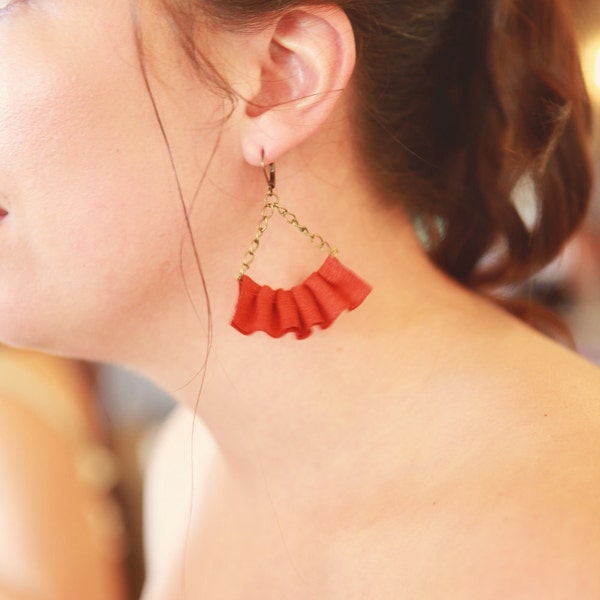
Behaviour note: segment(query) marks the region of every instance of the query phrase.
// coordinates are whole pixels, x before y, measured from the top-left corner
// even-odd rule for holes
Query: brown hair
[[[451,276],[470,287],[490,287],[523,281],[554,258],[580,223],[587,207],[592,182],[587,143],[590,126],[590,111],[566,0],[331,0],[345,11],[353,25],[358,51],[355,80],[359,151],[388,198],[400,198],[419,226],[434,261]],[[326,2],[287,0],[163,0],[191,59],[223,86],[194,44],[194,24],[206,19],[217,28],[251,30],[291,8]],[[514,204],[514,186],[526,180],[533,191],[538,212],[534,223],[526,224]]]

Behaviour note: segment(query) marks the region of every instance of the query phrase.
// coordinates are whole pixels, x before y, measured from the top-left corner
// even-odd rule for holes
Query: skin
[[[150,300],[162,279],[165,295],[180,293],[179,248],[184,220],[172,197],[173,185],[165,149],[160,139],[136,59],[132,25],[127,2],[106,1],[89,6],[60,2],[15,2],[0,18],[3,86],[0,98],[2,207],[9,213],[2,221],[2,254],[19,260],[2,262],[1,329],[5,341],[71,354],[97,356],[117,353],[130,331],[106,331],[110,324],[129,322],[140,310],[148,320],[158,307]],[[132,243],[142,239],[155,240],[151,246]]]
[[[20,260],[0,261],[0,337],[14,344],[129,365],[174,394],[182,407],[164,429],[149,470],[147,508],[149,578],[143,600],[305,598],[596,598],[600,592],[599,374],[596,369],[446,278],[429,263],[403,211],[378,195],[355,152],[352,119],[354,41],[342,11],[314,6],[290,13],[250,34],[201,29],[199,39],[219,71],[243,97],[232,107],[225,97],[194,75],[159,11],[143,3],[141,13],[150,85],[168,138],[199,251],[211,309],[210,317],[179,202],[176,181],[141,73],[127,1],[34,0],[12,4],[0,17],[0,204],[8,214],[0,221],[0,253]],[[375,288],[362,307],[305,341],[241,335],[228,326],[237,294],[234,275],[256,227],[266,186],[260,166],[261,150],[278,166],[278,189],[286,206],[339,247],[342,260]],[[285,287],[299,282],[324,259],[288,227],[271,227],[250,274],[258,281]],[[199,400],[200,368],[206,359],[206,376]]]

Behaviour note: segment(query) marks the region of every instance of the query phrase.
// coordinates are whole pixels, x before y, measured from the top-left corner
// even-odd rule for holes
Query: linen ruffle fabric
[[[318,326],[322,329],[327,329],[344,310],[352,310],[359,306],[372,290],[371,286],[341,264],[338,259],[330,255],[319,269],[308,277],[303,283],[288,290],[280,289],[274,290],[268,286],[260,286],[245,274],[239,280],[239,298],[231,325],[243,334],[248,335],[258,331],[264,331],[272,337],[278,338],[289,332],[293,332],[298,339],[305,339],[311,335],[313,327]]]

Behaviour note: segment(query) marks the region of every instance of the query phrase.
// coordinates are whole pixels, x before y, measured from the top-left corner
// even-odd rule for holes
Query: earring
[[[334,248],[319,235],[312,233],[304,226],[300,225],[295,215],[282,206],[275,191],[276,177],[274,164],[270,163],[266,171],[263,154],[261,163],[268,187],[261,216],[255,236],[245,256],[240,270],[236,277],[239,283],[239,294],[234,316],[230,324],[245,336],[262,330],[272,337],[278,338],[291,331],[299,339],[306,339],[312,332],[312,328],[317,325],[322,329],[327,329],[344,310],[352,310],[359,306],[373,288],[341,264],[337,258],[338,250]],[[246,273],[254,259],[262,236],[276,211],[284,220],[310,239],[311,243],[328,254],[324,264],[301,284],[288,290],[279,289],[274,290],[268,286],[259,286]]]

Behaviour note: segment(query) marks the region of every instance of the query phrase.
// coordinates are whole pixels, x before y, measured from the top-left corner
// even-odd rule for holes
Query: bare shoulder
[[[548,353],[544,369],[546,381],[540,399],[549,408],[544,414],[547,436],[542,447],[548,451],[541,454],[540,467],[536,475],[537,493],[533,494],[540,506],[548,544],[545,550],[549,564],[554,567],[554,578],[561,576],[565,590],[573,590],[570,597],[587,598],[600,598],[600,369],[566,349],[553,347]],[[555,549],[562,548],[561,552],[552,551],[550,545],[553,541]],[[535,518],[536,510],[532,505],[531,516]]]
[[[596,452],[600,451],[600,368],[579,356],[573,351],[541,337],[537,337],[524,346],[517,355],[523,365],[516,372],[523,382],[522,398],[525,403],[535,408],[545,409],[541,412],[550,430],[555,433],[555,442],[563,444],[565,452],[570,448],[576,449],[583,444],[589,443],[585,450],[597,456]]]
[[[355,556],[378,557],[371,586],[383,586],[377,598],[398,598],[398,589],[407,597],[489,598],[589,600],[600,598],[600,369],[568,350],[518,325],[493,337],[493,349],[488,335],[477,345],[487,350],[479,355],[464,353],[451,365],[449,383],[442,386],[444,398],[437,406],[449,430],[436,429],[436,438],[428,438],[424,427],[417,441],[425,447],[433,447],[432,460],[411,479],[412,488],[400,481],[400,495],[394,495],[390,519],[377,525],[357,547]],[[362,573],[352,584],[366,597]],[[353,581],[351,568],[346,581]]]
[[[471,336],[475,341],[466,352],[468,356],[462,373],[464,380],[473,379],[477,390],[484,390],[489,406],[485,410],[497,411],[496,416],[516,419],[515,426],[523,425],[522,431],[538,431],[540,439],[564,445],[564,450],[575,450],[588,443],[587,450],[593,453],[600,450],[600,368],[580,356],[574,351],[533,330],[521,322],[508,315],[496,313],[486,315],[482,332]],[[480,355],[476,357],[474,348],[480,348]]]
[[[481,477],[470,489],[472,493],[479,494],[482,502],[480,516],[472,525],[468,541],[477,560],[475,569],[479,576],[478,580],[486,591],[514,598],[577,598],[582,600],[600,598],[600,431],[597,423],[578,423],[576,419],[564,427],[555,424],[546,430],[531,430],[532,438],[540,436],[526,447],[532,451],[517,460],[507,452],[508,460],[499,462],[496,472],[480,473]]]
[[[564,599],[571,598],[585,599],[600,598],[600,369],[563,347],[538,335],[525,332],[522,338],[514,341],[512,353],[504,349],[504,363],[498,358],[501,375],[497,381],[504,380],[491,404],[497,409],[494,423],[482,430],[482,436],[489,436],[489,447],[470,463],[464,480],[458,480],[449,497],[458,506],[471,507],[472,513],[457,512],[462,527],[454,535],[470,549],[463,557],[463,574],[472,573],[462,584],[468,587],[475,585],[474,593],[492,597]]]

